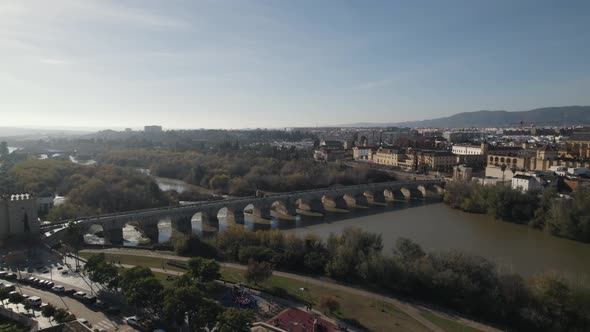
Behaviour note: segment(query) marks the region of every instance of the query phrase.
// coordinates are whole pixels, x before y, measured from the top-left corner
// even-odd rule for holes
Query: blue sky
[[[545,106],[590,105],[590,1],[278,1],[146,1],[39,0],[35,1],[0,1],[0,126],[103,127],[139,127],[145,124],[160,124],[168,128],[242,128],[308,126],[365,122],[394,122],[424,119],[483,109],[525,110]]]

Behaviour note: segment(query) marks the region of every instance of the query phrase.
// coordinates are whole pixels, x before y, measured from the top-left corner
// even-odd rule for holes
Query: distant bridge
[[[245,209],[251,209],[251,213],[257,218],[265,220],[270,219],[272,210],[286,218],[295,216],[299,212],[303,213],[307,212],[323,214],[328,210],[340,209],[344,211],[357,208],[367,208],[373,205],[381,205],[393,202],[414,199],[422,199],[430,197],[440,197],[444,190],[444,182],[439,180],[420,180],[412,181],[376,183],[273,194],[262,197],[250,197],[197,203],[193,204],[131,211],[79,218],[41,226],[42,231],[48,232],[46,239],[50,244],[55,243],[61,239],[65,225],[72,221],[76,221],[81,226],[82,234],[86,234],[92,225],[100,225],[103,229],[105,243],[117,245],[123,244],[123,229],[129,222],[136,222],[143,234],[156,243],[158,239],[158,222],[163,219],[170,219],[173,229],[181,233],[190,234],[192,230],[191,220],[200,213],[201,223],[215,229],[218,228],[218,214],[221,210],[226,209],[228,222],[243,223]]]

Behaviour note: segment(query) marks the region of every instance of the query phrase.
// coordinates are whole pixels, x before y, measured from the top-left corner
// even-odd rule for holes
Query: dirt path
[[[409,316],[419,322],[432,331],[437,332],[444,332],[444,330],[423,317],[420,313],[422,311],[428,311],[433,314],[485,332],[500,332],[501,330],[467,319],[452,315],[425,307],[406,302],[365,290],[344,285],[332,281],[279,271],[273,271],[273,275],[304,282],[328,288],[330,288],[380,300],[394,305]],[[113,249],[100,249],[102,250],[88,249],[82,250],[82,252],[107,253],[160,258],[174,260],[187,261],[191,258],[184,257],[152,251],[144,250],[111,248]],[[238,264],[219,262],[221,266],[231,268],[242,270],[246,270],[246,266]],[[153,267],[151,271],[172,274],[180,273]]]

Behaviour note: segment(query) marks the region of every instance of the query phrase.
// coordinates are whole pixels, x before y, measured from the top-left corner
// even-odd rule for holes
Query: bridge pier
[[[139,227],[143,234],[148,238],[149,238],[152,243],[157,244],[159,239],[159,235],[158,224],[157,222],[149,222],[143,223],[139,222]]]
[[[227,216],[226,219],[228,223],[231,222],[238,224],[244,224],[244,214],[243,210],[229,210],[228,208],[227,212]]]
[[[324,205],[321,200],[322,199],[299,199],[295,204],[297,209],[301,211],[308,212],[312,214],[321,214],[321,215],[325,214],[325,210]]]
[[[266,206],[264,206],[258,207],[254,206],[253,211],[253,215],[258,218],[268,220],[272,219],[271,218],[271,212],[270,207]]]
[[[192,232],[192,227],[191,218],[189,217],[174,217],[176,218],[172,218],[171,223],[172,229],[180,233],[185,234],[191,234]]]
[[[333,197],[325,196],[322,199],[325,208],[337,209],[346,210],[348,209],[348,205],[346,200],[345,200],[343,196],[337,196]]]
[[[289,217],[295,217],[297,216],[297,212],[295,207],[289,202],[285,203],[279,204],[277,204],[272,207],[274,207],[274,211],[280,215],[278,217],[282,216]]]
[[[212,233],[217,232],[219,229],[219,220],[217,216],[217,211],[204,211],[202,212],[201,213],[201,229],[203,232],[207,232]]]
[[[113,228],[111,229],[104,229],[103,231],[105,244],[118,245],[124,245],[123,230],[122,228]]]

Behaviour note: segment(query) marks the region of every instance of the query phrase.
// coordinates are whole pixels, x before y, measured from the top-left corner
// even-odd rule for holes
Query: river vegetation
[[[541,229],[551,234],[583,242],[590,243],[590,215],[587,210],[590,205],[590,189],[580,188],[571,194],[571,198],[559,197],[554,189],[547,189],[542,192],[523,192],[503,186],[483,186],[475,183],[459,182],[448,183],[445,189],[444,202],[454,208],[473,213],[486,213],[497,219],[520,224],[527,224],[534,228]]]
[[[459,251],[438,251],[426,252],[417,244],[407,239],[399,238],[392,254],[384,253],[381,235],[365,232],[356,228],[348,228],[338,235],[331,234],[325,241],[312,234],[301,237],[276,231],[248,231],[241,228],[231,228],[211,239],[201,240],[195,237],[183,238],[190,243],[182,245],[182,255],[199,255],[203,253],[223,260],[239,262],[245,264],[255,261],[271,263],[273,268],[320,276],[328,276],[336,280],[364,286],[382,292],[439,305],[459,313],[522,331],[587,331],[590,327],[590,289],[585,285],[571,284],[556,274],[538,275],[527,280],[517,274],[500,274],[494,264],[484,258]]]
[[[150,150],[135,150],[106,152],[98,158],[101,163],[129,167],[150,169],[151,175],[182,180],[188,183],[219,192],[236,196],[246,196],[254,194],[257,189],[273,192],[281,192],[303,190],[336,185],[350,185],[371,182],[378,182],[392,180],[389,176],[364,168],[351,168],[335,164],[319,164],[314,162],[306,152],[292,148],[283,149],[269,146],[262,146],[254,149],[236,147],[230,150],[203,153],[195,152],[177,152]]]
[[[52,196],[56,194],[65,196],[67,202],[51,209],[47,216],[47,220],[58,220],[87,215],[141,209],[166,205],[171,203],[170,197],[161,191],[156,183],[149,177],[141,174],[135,170],[112,165],[84,166],[67,161],[30,159],[13,165],[10,174],[20,191],[25,191],[41,196]]]

